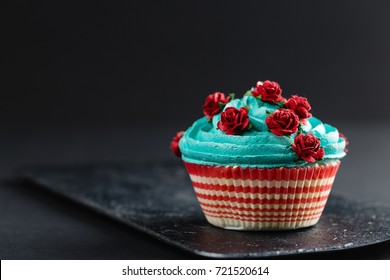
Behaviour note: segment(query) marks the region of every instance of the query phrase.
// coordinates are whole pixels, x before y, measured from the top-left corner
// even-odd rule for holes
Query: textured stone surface
[[[179,161],[137,165],[121,163],[115,164],[76,165],[60,167],[43,167],[31,169],[23,175],[41,186],[96,210],[142,231],[170,244],[202,256],[222,258],[259,257],[266,257],[349,249],[368,245],[390,240],[390,207],[371,203],[357,202],[332,193],[322,217],[318,224],[311,228],[291,231],[273,232],[253,232],[231,231],[217,228],[207,223],[202,214],[186,171]]]

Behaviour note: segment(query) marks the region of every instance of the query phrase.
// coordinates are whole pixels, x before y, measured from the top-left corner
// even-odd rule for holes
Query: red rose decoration
[[[221,113],[221,118],[217,125],[219,129],[225,132],[226,134],[231,135],[238,134],[244,130],[249,126],[249,122],[248,111],[245,107],[241,107],[240,109],[237,109],[233,107],[230,107]]]
[[[263,82],[260,82],[262,81],[257,82],[256,86],[252,91],[252,95],[256,97],[261,96],[261,100],[267,102],[280,102],[284,100],[285,99],[281,96],[282,90],[277,82],[267,80]]]
[[[292,148],[297,155],[302,159],[308,162],[313,163],[317,160],[319,160],[323,158],[325,153],[324,154],[324,150],[320,147],[320,141],[317,137],[312,134],[300,134],[295,137],[294,142],[292,145]]]
[[[285,104],[285,107],[292,110],[293,111],[297,114],[301,122],[306,123],[307,119],[307,118],[311,118],[312,114],[308,112],[311,110],[311,106],[308,102],[307,98],[298,96],[297,95],[293,95],[290,99],[289,98]]]
[[[286,135],[290,135],[296,133],[298,130],[299,123],[299,119],[298,117],[292,110],[280,108],[280,109],[275,110],[272,115],[268,116],[265,121],[270,131],[276,135],[281,136]]]
[[[181,157],[181,152],[179,146],[179,141],[182,137],[184,135],[184,131],[179,131],[172,140],[170,144],[170,147],[171,149],[177,157]]]
[[[347,138],[343,133],[339,133],[339,137],[344,139],[346,146],[344,150],[345,153],[349,152],[348,151],[347,147],[349,144],[349,142]]]
[[[203,106],[203,111],[205,116],[206,114],[208,120],[211,120],[214,115],[220,112],[221,108],[220,107],[220,103],[226,104],[230,101],[230,97],[225,97],[224,93],[218,92],[214,92],[216,93],[211,94],[207,97]]]

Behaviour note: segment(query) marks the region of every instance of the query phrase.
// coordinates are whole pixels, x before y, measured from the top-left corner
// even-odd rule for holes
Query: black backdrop
[[[241,94],[260,80],[269,79],[279,81],[286,94],[297,93],[307,96],[311,102],[315,115],[327,122],[337,119],[389,118],[390,66],[390,2],[386,1],[155,1],[7,1],[2,1],[1,15],[3,32],[2,45],[8,47],[2,52],[4,72],[1,88],[0,116],[1,122],[38,124],[121,123],[125,124],[180,121],[187,124],[202,114],[201,106],[206,95],[216,90]]]

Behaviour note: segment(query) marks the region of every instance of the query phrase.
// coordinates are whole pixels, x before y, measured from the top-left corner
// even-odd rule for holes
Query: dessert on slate
[[[216,226],[228,229],[245,230],[277,230],[301,228],[315,225],[321,216],[342,158],[346,155],[346,138],[333,126],[324,123],[310,114],[311,106],[305,97],[294,95],[287,99],[282,96],[282,90],[278,83],[270,81],[257,82],[255,87],[245,93],[242,98],[236,99],[233,94],[227,95],[217,91],[206,98],[203,108],[204,116],[196,121],[187,131],[177,133],[171,143],[171,148],[177,156],[181,157],[191,178],[199,202],[207,221]]]

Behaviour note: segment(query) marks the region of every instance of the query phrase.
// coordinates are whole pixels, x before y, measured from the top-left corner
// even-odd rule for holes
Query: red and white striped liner
[[[289,168],[242,168],[238,166],[214,166],[202,165],[184,162],[189,173],[198,199],[207,220],[213,225],[224,228],[242,230],[270,230],[293,229],[311,226],[317,223],[322,213],[328,198],[335,176],[341,162],[337,160],[326,164],[315,164],[309,167]]]

